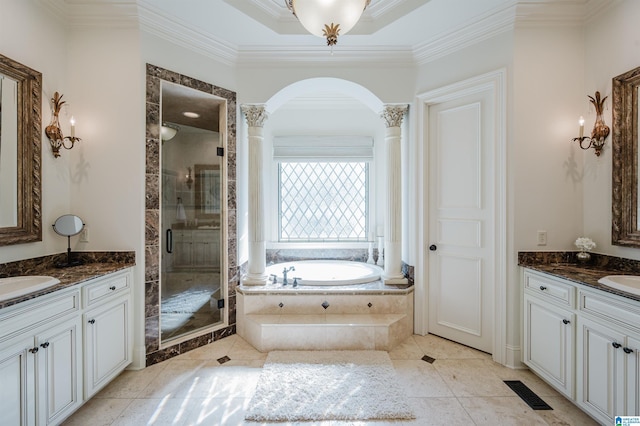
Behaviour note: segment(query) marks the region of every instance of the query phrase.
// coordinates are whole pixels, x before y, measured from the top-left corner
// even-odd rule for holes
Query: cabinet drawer
[[[75,289],[71,291],[57,292],[43,296],[21,303],[9,308],[4,309],[0,318],[0,341],[19,335],[43,324],[50,323],[71,313],[80,311],[80,294],[79,290]]]
[[[533,272],[525,271],[524,276],[524,289],[537,295],[543,299],[553,301],[572,308],[575,302],[575,287],[571,285],[546,276],[542,276]]]
[[[131,284],[131,275],[128,273],[122,273],[113,275],[97,280],[94,283],[86,285],[83,289],[85,306],[91,306],[97,303],[101,303],[108,300],[119,296],[129,291]]]
[[[640,308],[637,303],[630,303],[620,300],[616,297],[611,297],[603,294],[581,290],[579,293],[579,310],[610,321],[640,332]]]

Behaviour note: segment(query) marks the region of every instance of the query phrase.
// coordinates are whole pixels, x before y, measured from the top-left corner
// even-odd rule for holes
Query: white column
[[[402,272],[402,260],[401,256],[402,244],[402,230],[401,226],[402,214],[401,162],[401,126],[404,115],[408,109],[408,105],[386,105],[381,115],[385,122],[386,126],[385,142],[386,148],[386,173],[387,177],[384,240],[385,238],[384,257],[384,267],[383,280],[385,284],[404,284],[408,282]]]
[[[248,271],[242,282],[246,285],[266,285],[268,277],[265,272],[266,266],[266,247],[264,227],[265,208],[264,203],[265,192],[263,182],[263,125],[268,116],[264,105],[243,104],[240,108],[245,115],[248,124],[249,166],[248,174],[249,180],[248,217],[248,240],[249,246]]]

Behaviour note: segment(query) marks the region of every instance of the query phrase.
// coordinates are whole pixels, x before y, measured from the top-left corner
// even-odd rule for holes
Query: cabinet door
[[[624,345],[626,336],[622,333],[611,328],[580,316],[578,322],[577,374],[578,396],[577,401],[579,406],[603,423],[611,423],[614,415],[621,415],[620,403],[624,400],[624,353],[622,349]]]
[[[571,312],[542,301],[525,293],[525,337],[524,341],[525,363],[533,370],[570,398],[574,399],[574,376],[573,372],[574,360],[574,316]]]
[[[95,309],[85,314],[85,397],[88,398],[92,396],[131,362],[131,354],[129,330],[129,299],[123,299],[117,302]]]
[[[0,346],[0,414],[3,425],[12,426],[35,425],[35,363],[36,351],[33,337],[11,339]]]
[[[81,318],[78,316],[36,335],[35,339],[39,348],[36,367],[38,424],[53,424],[58,423],[74,411],[81,405],[82,397],[81,325]]]
[[[194,233],[193,244],[193,266],[205,268],[205,267],[213,267],[212,254],[212,241],[210,241],[212,233],[209,231],[199,231]]]
[[[193,242],[192,231],[174,231],[173,256],[173,265],[176,267],[188,267],[193,265]]]
[[[625,376],[626,380],[625,390],[626,396],[626,406],[624,409],[624,415],[629,416],[640,416],[640,356],[638,352],[640,349],[640,339],[628,337],[623,352],[625,352],[626,372]]]

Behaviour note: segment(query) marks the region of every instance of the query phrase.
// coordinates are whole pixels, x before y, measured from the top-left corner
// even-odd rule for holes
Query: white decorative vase
[[[583,251],[581,251],[576,254],[577,261],[582,264],[587,263],[591,258],[591,257],[590,253]]]

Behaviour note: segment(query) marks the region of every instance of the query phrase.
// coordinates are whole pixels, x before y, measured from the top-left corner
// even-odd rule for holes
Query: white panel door
[[[430,247],[428,262],[429,276],[429,332],[489,353],[493,352],[493,307],[495,279],[494,262],[495,191],[494,156],[496,145],[493,88],[486,89],[428,106],[429,149],[429,214],[428,235]]]

